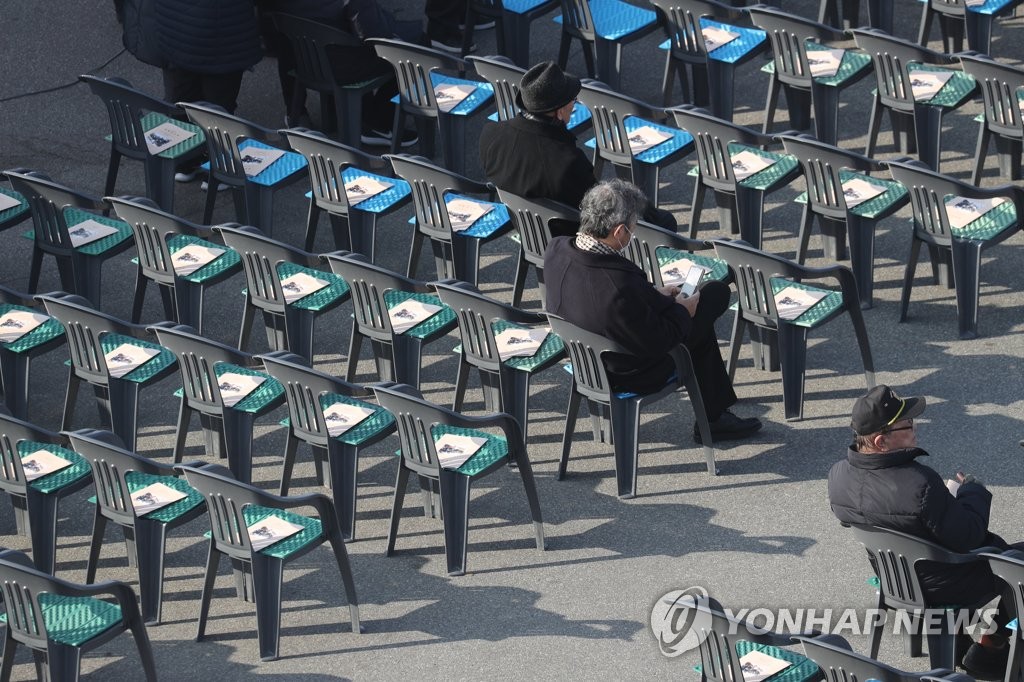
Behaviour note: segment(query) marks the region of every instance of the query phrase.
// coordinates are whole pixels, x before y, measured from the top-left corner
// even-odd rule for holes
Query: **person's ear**
[[[872,444],[876,450],[882,450],[886,435],[882,433],[877,433],[872,438]]]

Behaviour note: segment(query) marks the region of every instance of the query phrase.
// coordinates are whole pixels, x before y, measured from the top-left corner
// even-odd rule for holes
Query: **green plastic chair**
[[[206,510],[203,498],[182,480],[171,466],[161,464],[124,449],[118,437],[109,431],[82,429],[77,431],[65,433],[75,451],[90,462],[96,489],[92,536],[86,572],[86,583],[94,582],[108,520],[122,528],[127,549],[128,563],[135,566],[138,572],[142,618],[148,624],[160,624],[161,617],[166,539],[168,531],[183,525],[204,514]],[[154,484],[160,484],[184,495],[182,499],[145,513],[139,513],[133,503],[134,494]]]
[[[201,641],[204,637],[208,613],[221,556],[226,555],[233,563],[240,595],[256,603],[256,627],[261,661],[276,660],[279,652],[283,565],[310,552],[325,542],[329,543],[340,572],[349,608],[352,633],[360,633],[358,605],[353,576],[331,499],[321,494],[310,494],[293,497],[279,497],[233,479],[228,471],[219,465],[194,466],[182,465],[188,483],[205,497],[212,526],[196,640]],[[299,527],[298,532],[257,550],[253,548],[248,529],[272,516]],[[301,515],[290,510],[305,508],[314,511],[312,516]]]
[[[79,680],[81,654],[99,647],[127,630],[131,632],[138,650],[146,681],[153,682],[157,679],[155,662],[147,632],[140,615],[134,592],[124,583],[111,581],[90,585],[81,585],[56,578],[27,565],[22,554],[20,558],[14,553],[0,558],[0,586],[7,612],[0,617],[7,625],[0,671],[0,680],[5,682],[10,679],[18,644],[24,644],[36,654],[37,675],[43,680],[42,660],[45,656],[49,679],[64,681]]]
[[[90,485],[91,481],[89,465],[81,456],[67,448],[68,442],[65,437],[0,412],[0,489],[11,496],[17,532],[29,536],[31,542],[33,563],[43,572],[55,574],[58,510],[60,500]],[[72,463],[70,465],[29,482],[26,478],[22,459],[40,449]]]
[[[32,359],[50,352],[66,342],[63,326],[57,320],[49,319],[16,340],[0,343],[0,383],[3,389],[4,403],[13,416],[26,420],[29,415],[30,383],[30,371]],[[43,305],[29,294],[21,293],[0,285],[0,317],[10,312],[18,311],[32,313],[42,313]]]
[[[526,447],[518,421],[509,414],[497,413],[479,417],[465,416],[424,400],[418,390],[406,385],[379,385],[372,386],[379,403],[396,417],[401,447],[386,553],[389,557],[394,550],[409,474],[416,474],[427,493],[426,481],[438,486],[444,531],[447,572],[453,576],[465,575],[468,543],[468,515],[471,487],[473,482],[495,471],[506,469],[508,464],[516,465],[524,486],[535,530],[537,550],[544,550],[544,534],[539,500]],[[482,439],[481,447],[466,461],[455,469],[441,467],[435,442],[446,434]],[[493,435],[484,429],[500,430],[502,436]],[[426,510],[432,516],[432,505],[428,504]]]
[[[907,672],[894,668],[871,657],[862,655],[852,650],[846,642],[834,642],[825,637],[813,638],[798,636],[795,639],[801,642],[806,656],[817,664],[824,676],[824,682],[867,682],[872,679],[881,682],[922,682],[927,679],[955,682],[969,682],[972,678],[947,668],[938,668],[925,672]],[[832,636],[836,640],[841,639],[837,636]]]

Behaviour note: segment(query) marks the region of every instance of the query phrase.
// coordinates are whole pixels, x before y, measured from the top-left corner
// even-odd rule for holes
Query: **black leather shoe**
[[[741,418],[727,410],[721,414],[719,418],[709,424],[713,441],[735,440],[744,438],[758,431],[763,426],[758,418]],[[694,425],[694,440],[699,444],[703,444],[698,428]]]
[[[1005,645],[999,648],[984,647],[976,643],[971,645],[963,659],[961,665],[971,676],[978,680],[1002,680],[1005,674],[1009,655],[1009,646]]]

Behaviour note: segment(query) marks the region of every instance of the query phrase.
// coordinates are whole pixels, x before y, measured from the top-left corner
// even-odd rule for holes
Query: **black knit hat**
[[[581,89],[581,83],[579,79],[563,72],[554,61],[547,61],[536,65],[525,73],[520,84],[520,90],[517,96],[517,103],[521,110],[537,114],[550,112],[564,106],[574,99]]]
[[[901,398],[887,385],[878,385],[856,401],[853,408],[851,426],[857,435],[865,436],[879,432],[899,421],[912,419],[923,413],[926,405],[925,397],[915,397]]]

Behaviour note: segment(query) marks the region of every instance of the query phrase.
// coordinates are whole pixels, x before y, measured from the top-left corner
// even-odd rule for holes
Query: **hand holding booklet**
[[[545,327],[529,329],[510,327],[495,335],[499,358],[503,361],[515,357],[533,357],[546,339],[551,329]]]
[[[160,353],[159,349],[133,345],[128,343],[124,343],[106,354],[105,359],[109,375],[113,377],[122,377],[144,364]]]
[[[135,513],[140,516],[157,510],[185,498],[186,494],[162,483],[156,482],[133,493],[131,499]]]
[[[302,526],[289,522],[276,516],[270,515],[262,520],[247,527],[247,531],[253,551],[258,551],[287,538],[303,530]]]
[[[21,462],[26,481],[30,482],[47,475],[65,468],[71,466],[72,462],[46,450],[40,449],[21,458]]]
[[[786,320],[795,320],[830,293],[826,291],[811,291],[795,287],[790,285],[774,295],[779,318]]]
[[[457,469],[467,461],[487,442],[487,438],[464,436],[448,433],[435,440],[435,447],[440,467],[447,469]]]
[[[0,317],[0,343],[10,343],[19,339],[32,331],[49,319],[46,315],[22,310],[11,310]]]
[[[791,662],[771,656],[761,651],[753,650],[739,658],[743,676],[744,682],[760,682],[791,666]]]

